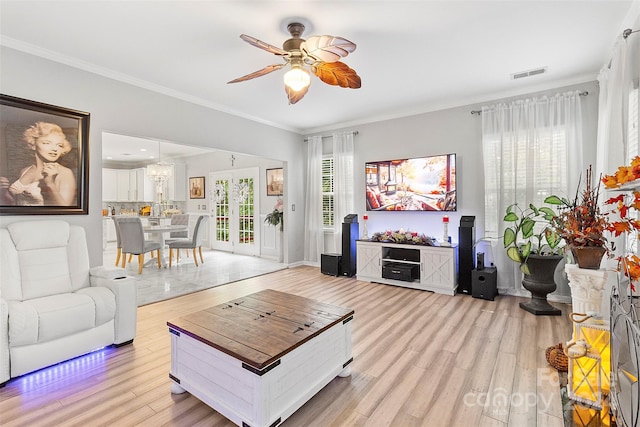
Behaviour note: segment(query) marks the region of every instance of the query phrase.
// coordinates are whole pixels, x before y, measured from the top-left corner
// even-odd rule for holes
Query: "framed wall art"
[[[205,177],[189,177],[189,193],[190,199],[205,199]]]
[[[267,196],[283,196],[283,187],[284,183],[283,170],[282,168],[275,168],[273,169],[267,169],[266,172],[267,192]]]
[[[89,124],[90,114],[66,108],[0,94],[0,214],[13,215],[47,214],[88,214],[89,174]]]

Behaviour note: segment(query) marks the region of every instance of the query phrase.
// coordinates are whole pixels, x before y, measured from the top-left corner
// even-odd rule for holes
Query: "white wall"
[[[250,168],[255,167],[259,167],[259,176],[258,189],[260,190],[259,207],[259,212],[263,215],[272,211],[278,197],[266,195],[266,169],[275,168],[281,168],[285,165],[282,161],[233,153],[224,151],[215,151],[209,154],[179,158],[181,162],[185,163],[187,171],[187,177],[205,176],[205,199],[187,199],[186,207],[186,211],[191,212],[199,212],[196,206],[207,204],[206,212],[209,212],[209,193],[212,189],[212,184],[209,180],[209,172],[216,172]],[[233,155],[235,159],[232,166],[230,157]]]
[[[88,231],[91,266],[102,264],[101,169],[102,131],[152,138],[190,145],[215,148],[240,153],[250,153],[260,157],[275,159],[291,164],[304,164],[305,146],[300,135],[179,100],[2,46],[0,50],[0,93],[82,111],[90,112],[90,180],[89,215],[37,216],[0,216],[0,227],[15,221],[57,218],[84,226]],[[303,192],[303,170],[285,168],[285,203],[296,203],[296,212],[287,211],[286,216],[288,241],[284,243],[285,261],[292,263],[302,260],[303,248],[301,239],[304,215]]]

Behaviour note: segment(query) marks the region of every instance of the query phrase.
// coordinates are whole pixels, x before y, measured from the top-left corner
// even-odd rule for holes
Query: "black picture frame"
[[[267,196],[283,196],[283,191],[284,183],[283,168],[274,168],[270,169],[266,169],[266,178]]]
[[[205,177],[204,176],[200,177],[189,177],[189,199],[205,199]]]
[[[0,215],[65,215],[76,214],[87,215],[89,211],[89,131],[90,113],[0,94]],[[51,134],[55,144],[46,139],[39,146],[37,141]],[[33,179],[39,174],[40,180]],[[23,183],[22,179],[32,182]]]

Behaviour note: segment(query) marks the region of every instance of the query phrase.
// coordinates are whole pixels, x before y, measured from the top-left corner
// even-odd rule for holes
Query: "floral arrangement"
[[[265,219],[265,223],[275,226],[280,225],[280,231],[284,230],[283,229],[283,202],[281,198],[279,198],[276,203],[274,207],[273,211],[266,215]]]
[[[558,213],[550,221],[554,229],[567,244],[574,247],[601,247],[606,249],[607,238],[603,235],[609,228],[608,213],[601,212],[599,204],[599,184],[594,189],[592,178],[592,168],[590,165],[586,172],[585,188],[580,192],[579,187],[573,200],[552,196],[546,198],[545,203],[559,206]]]
[[[401,228],[401,229],[394,231],[388,230],[384,232],[375,232],[369,240],[377,242],[386,242],[402,244],[410,244],[430,246],[438,246],[437,241],[434,237],[430,237],[423,234],[418,234],[417,232],[407,231]]]
[[[637,219],[637,214],[640,210],[640,191],[634,186],[629,192],[625,192],[618,195],[607,200],[605,204],[611,206],[618,215],[619,218],[611,222],[608,228],[617,238],[623,233],[628,236],[633,236],[637,246],[640,228],[640,220]],[[636,156],[631,162],[630,166],[621,166],[613,175],[606,175],[601,179],[606,189],[613,189],[624,190],[625,184],[628,184],[640,178],[640,157]],[[618,257],[619,267],[630,280],[631,284],[631,289],[635,290],[634,282],[640,280],[640,259],[636,253],[629,253],[625,255]]]

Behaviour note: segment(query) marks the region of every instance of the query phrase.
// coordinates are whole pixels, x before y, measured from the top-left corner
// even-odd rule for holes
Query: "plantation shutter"
[[[323,223],[324,227],[332,227],[334,224],[334,170],[333,158],[326,158],[322,160],[322,201]]]

